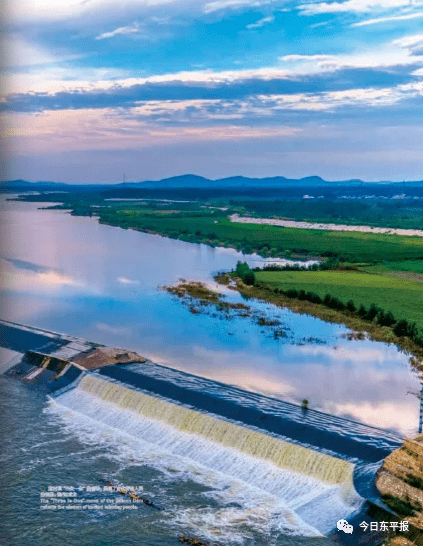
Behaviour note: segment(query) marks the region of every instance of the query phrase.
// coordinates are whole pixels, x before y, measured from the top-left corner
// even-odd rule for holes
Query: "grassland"
[[[337,298],[345,304],[351,299],[357,307],[364,305],[367,309],[372,303],[386,311],[391,311],[398,320],[405,319],[412,322],[416,322],[418,328],[423,329],[423,286],[419,282],[381,274],[379,275],[354,271],[337,271],[282,271],[278,272],[270,271],[255,272],[256,282],[262,282],[273,288],[277,287],[284,290],[293,289],[316,293],[322,298],[327,294]]]
[[[110,211],[101,208],[98,213],[101,222],[162,234],[191,242],[202,242],[213,245],[230,246],[246,252],[257,252],[265,256],[314,255],[333,255],[342,256],[352,262],[365,262],[378,263],[387,259],[399,261],[423,257],[423,238],[393,235],[352,232],[337,232],[253,225],[232,223],[222,213],[189,215],[173,214],[149,214],[139,211]]]

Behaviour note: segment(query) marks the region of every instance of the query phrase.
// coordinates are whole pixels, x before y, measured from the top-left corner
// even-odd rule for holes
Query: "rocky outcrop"
[[[377,473],[376,487],[389,506],[401,516],[406,516],[406,518],[415,528],[423,530],[423,433],[413,439],[406,439],[402,447],[394,451],[385,459],[384,463]],[[408,510],[408,514],[403,512]]]

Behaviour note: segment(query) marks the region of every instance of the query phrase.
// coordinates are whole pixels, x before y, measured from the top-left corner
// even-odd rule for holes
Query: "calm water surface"
[[[418,402],[406,392],[419,389],[417,378],[411,371],[407,356],[386,344],[345,339],[346,328],[255,301],[252,308],[280,320],[285,337],[275,339],[270,328],[262,327],[249,317],[223,318],[215,313],[193,315],[179,300],[158,288],[182,278],[205,281],[215,286],[213,272],[233,268],[239,258],[256,264],[260,257],[245,257],[234,251],[207,247],[97,224],[96,219],[72,217],[60,211],[38,211],[34,204],[5,202],[0,200],[2,233],[0,302],[2,318],[77,336],[100,343],[128,348],[173,367],[295,402],[308,398],[312,407],[404,433],[415,431],[418,415]],[[262,462],[237,453],[224,473],[217,467],[201,465],[201,454],[207,447],[201,439],[191,438],[191,451],[196,457],[184,457],[146,440],[152,423],[103,404],[75,389],[50,403],[45,397],[4,376],[0,378],[0,461],[4,491],[0,498],[0,543],[15,546],[133,546],[177,546],[179,534],[194,535],[225,546],[323,546],[333,543],[323,536],[340,517],[348,517],[355,508],[345,504],[337,487],[330,487],[308,477],[267,466]],[[134,513],[99,510],[56,512],[40,510],[40,490],[51,485],[80,486],[101,485],[104,478],[143,486],[145,495],[164,509],[159,512],[143,505]],[[169,447],[174,433],[157,423],[159,438],[169,437]],[[228,298],[241,301],[240,295],[228,291]]]
[[[393,346],[369,341],[352,341],[343,337],[348,331],[344,326],[325,323],[321,320],[258,302],[252,304],[254,308],[280,320],[287,336],[275,340],[271,330],[260,326],[250,318],[234,317],[227,321],[215,314],[193,315],[178,299],[158,288],[181,278],[204,281],[217,286],[212,277],[216,271],[233,268],[239,258],[255,264],[263,260],[259,256],[245,257],[236,251],[209,247],[99,224],[95,218],[74,217],[61,211],[36,210],[38,205],[2,201],[1,219],[4,236],[0,260],[3,273],[1,280],[1,318],[82,337],[96,342],[133,349],[155,361],[183,370],[295,402],[307,398],[313,408],[348,417],[376,426],[396,430],[404,434],[415,432],[418,421],[418,401],[406,392],[420,390],[417,376],[411,370],[408,357]],[[237,300],[239,295],[228,292],[228,297]]]

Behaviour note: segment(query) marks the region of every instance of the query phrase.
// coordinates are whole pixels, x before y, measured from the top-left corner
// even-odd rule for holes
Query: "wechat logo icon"
[[[352,534],[353,532],[353,526],[349,524],[346,520],[342,519],[337,522],[337,528],[340,532],[341,530],[348,534]]]

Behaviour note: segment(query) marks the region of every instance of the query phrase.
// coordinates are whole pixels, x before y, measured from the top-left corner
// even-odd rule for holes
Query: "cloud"
[[[403,48],[407,49],[414,55],[423,55],[423,33],[418,35],[407,36],[400,39],[394,41],[393,43],[398,45]]]
[[[255,8],[274,3],[279,0],[216,0],[211,2],[206,3],[203,8],[203,12],[207,14],[222,10],[229,9],[237,9],[241,7],[251,8]]]
[[[275,18],[274,16],[267,16],[269,17],[265,17],[259,20],[255,23],[249,24],[245,27],[248,29],[253,29],[260,28],[267,24],[267,23],[271,23],[274,22]]]
[[[135,22],[131,25],[117,28],[115,30],[108,32],[103,33],[97,36],[95,39],[98,40],[106,39],[121,35],[139,34],[140,28],[141,28],[139,24]]]
[[[148,8],[177,2],[177,0],[67,0],[64,2],[61,0],[19,0],[15,2],[10,2],[10,6],[8,16],[13,21],[55,21],[66,20],[91,16],[101,13],[115,13],[124,12],[130,9],[137,9]]]
[[[397,15],[391,16],[371,19],[369,20],[365,20],[360,22],[354,23],[350,26],[357,27],[365,26],[369,25],[378,24],[395,21],[406,20],[414,19],[423,17],[423,13],[413,13],[415,14]]]
[[[60,63],[66,61],[78,59],[82,55],[59,55],[40,46],[29,42],[15,33],[3,35],[0,43],[2,51],[0,58],[0,68],[33,67],[43,65],[48,65]]]
[[[410,4],[410,0],[347,0],[343,2],[324,2],[304,3],[299,6],[300,11],[305,15],[314,15],[326,13],[340,13],[345,12],[358,13],[358,14],[384,10],[391,10],[401,8],[417,7],[423,5],[423,0],[413,0],[412,4]]]
[[[331,55],[315,54],[317,55],[305,55],[294,54],[290,55],[286,55],[278,58],[281,62],[296,62],[300,61],[307,62],[316,61],[320,61],[335,60],[336,58],[335,56]]]
[[[8,137],[4,137],[4,144],[14,153],[19,155],[43,153],[48,148],[52,153],[73,150],[130,149],[164,145],[170,143],[187,143],[215,141],[234,141],[238,140],[286,137],[293,137],[302,130],[285,124],[272,127],[271,125],[257,127],[232,125],[223,119],[217,126],[205,115],[201,126],[166,126],[166,123],[161,126],[148,120],[148,115],[143,119],[138,112],[129,112],[126,116],[118,109],[85,109],[73,110],[47,111],[37,115],[15,114],[5,120],[9,126]]]
[[[163,122],[163,116],[172,116],[167,120],[177,122],[195,119],[201,113],[221,118],[233,118],[241,114],[245,115],[256,103],[261,108],[266,96],[272,99],[281,97],[295,103],[295,94],[301,102],[308,95],[313,103],[322,100],[326,103],[331,100],[329,93],[352,91],[360,96],[368,89],[367,97],[372,93],[384,95],[392,88],[398,96],[403,92],[399,86],[413,83],[418,77],[409,73],[421,67],[422,61],[418,56],[414,58],[403,48],[396,47],[400,51],[392,50],[390,58],[384,51],[379,54],[333,58],[329,56],[317,56],[309,62],[305,56],[289,56],[281,59],[294,59],[291,70],[273,68],[247,71],[205,72],[201,71],[140,79],[129,79],[114,81],[84,82],[65,82],[62,87],[49,84],[26,93],[10,94],[1,106],[2,111],[39,112],[50,110],[107,109],[121,108],[122,115],[129,111]],[[377,66],[396,61],[398,65],[390,68]],[[375,66],[363,68],[359,65],[367,64]],[[414,66],[408,67],[406,63],[413,62]],[[357,63],[355,67],[347,67],[353,63]],[[400,67],[400,60],[406,65]]]
[[[279,57],[279,65],[248,69],[213,70],[209,69],[171,72],[151,75],[147,77],[128,77],[130,73],[120,68],[73,68],[68,65],[56,65],[23,74],[5,74],[3,80],[4,90],[9,94],[14,93],[12,102],[22,108],[35,110],[44,102],[48,107],[48,96],[55,96],[59,105],[66,97],[60,93],[68,94],[68,107],[73,107],[88,101],[99,101],[100,106],[126,105],[137,100],[213,98],[223,98],[218,86],[226,90],[226,96],[230,97],[232,92],[235,98],[249,94],[263,92],[263,82],[272,82],[276,85],[286,85],[294,92],[311,90],[311,83],[315,82],[318,90],[325,79],[336,88],[350,86],[374,85],[372,73],[364,74],[354,73],[334,75],[333,82],[329,80],[331,72],[342,70],[372,69],[373,71],[391,69],[393,86],[398,82],[399,67],[411,67],[416,71],[423,61],[419,54],[419,44],[407,44],[401,40],[397,40],[364,50],[334,55],[321,53],[306,55],[292,54]],[[62,59],[49,57],[43,60],[58,61]],[[23,96],[29,93],[34,94],[32,98]],[[261,89],[256,89],[260,81]],[[306,77],[313,76],[315,80]],[[100,95],[95,97],[96,91]]]

